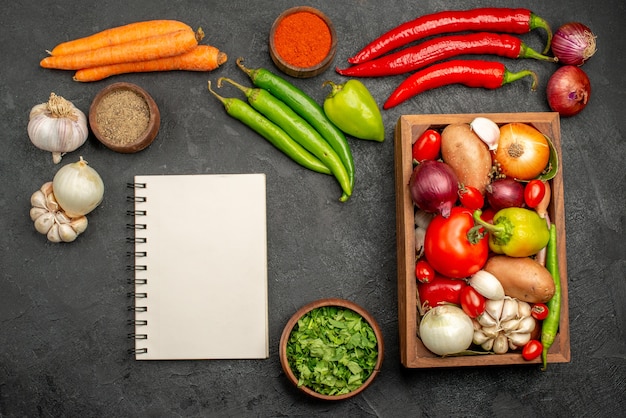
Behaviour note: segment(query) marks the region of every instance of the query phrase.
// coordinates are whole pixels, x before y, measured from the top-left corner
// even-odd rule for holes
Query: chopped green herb
[[[359,388],[372,373],[378,358],[378,346],[376,336],[373,329],[358,313],[346,308],[328,306],[314,309],[302,316],[294,327],[287,343],[286,351],[289,364],[298,380],[298,386],[305,386],[320,394],[329,395],[341,395]]]

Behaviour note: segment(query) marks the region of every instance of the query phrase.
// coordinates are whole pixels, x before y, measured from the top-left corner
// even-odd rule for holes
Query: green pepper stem
[[[531,76],[533,78],[533,82],[531,86],[531,90],[536,90],[538,83],[538,77],[536,73],[530,70],[523,70],[515,73],[511,72],[507,69],[505,69],[504,74],[502,85],[514,82],[527,76]]]
[[[244,93],[246,97],[248,97],[253,93],[254,89],[247,87],[244,86],[227,77],[222,77],[218,79],[218,87],[221,87],[223,82],[225,81],[233,85],[243,92]]]
[[[208,89],[222,104],[226,105],[226,101],[225,98],[216,93],[212,88],[212,85],[210,80],[208,80]]]
[[[475,226],[468,231],[468,238],[470,242],[474,243],[481,239],[488,233],[489,233],[497,237],[504,235],[506,232],[506,226],[503,224],[493,224],[485,221],[481,218],[482,212],[481,210],[476,210],[473,214],[473,218],[475,222]]]
[[[535,59],[544,61],[557,62],[558,58],[545,55],[540,53],[529,47],[529,46],[522,42],[520,48],[520,52],[517,58],[530,59]]]
[[[325,86],[330,85],[332,88],[331,92],[328,95],[328,97],[332,97],[342,90],[343,88],[343,84],[337,84],[329,80],[326,80],[322,85],[322,87],[327,87]]]
[[[553,36],[552,31],[548,22],[542,18],[531,12],[529,26],[531,30],[537,28],[541,28],[545,30],[547,34],[547,39],[546,46],[543,52],[544,55],[550,50],[552,38]]]

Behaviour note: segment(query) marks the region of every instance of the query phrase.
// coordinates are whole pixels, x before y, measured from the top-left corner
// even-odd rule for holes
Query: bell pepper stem
[[[469,241],[473,244],[477,243],[487,235],[488,232],[496,236],[505,233],[505,226],[501,224],[495,224],[495,225],[485,221],[481,218],[482,212],[481,210],[476,210],[473,214],[473,218],[475,222],[475,226],[470,229],[467,234]]]

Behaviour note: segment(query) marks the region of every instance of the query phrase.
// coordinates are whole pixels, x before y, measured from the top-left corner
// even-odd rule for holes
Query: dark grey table
[[[3,115],[0,125],[6,152],[1,153],[0,316],[0,416],[84,417],[139,416],[413,416],[436,417],[459,416],[613,416],[626,409],[626,246],[624,242],[626,195],[624,123],[626,44],[622,31],[626,10],[621,1],[605,0],[591,6],[583,0],[563,1],[394,1],[384,5],[378,1],[306,2],[325,11],[334,22],[340,39],[335,64],[340,65],[372,38],[412,17],[445,9],[495,5],[530,8],[557,27],[570,20],[587,23],[598,34],[598,53],[584,67],[594,86],[589,106],[579,116],[561,120],[566,215],[572,362],[551,366],[545,373],[532,366],[439,370],[405,370],[399,362],[397,305],[393,141],[395,123],[402,114],[548,111],[544,88],[554,66],[542,62],[505,60],[510,69],[533,68],[540,76],[540,88],[534,93],[524,81],[493,91],[454,86],[431,91],[383,114],[387,133],[384,144],[349,139],[358,173],[355,194],[347,204],[338,203],[339,190],[333,179],[301,169],[244,126],[227,116],[219,103],[206,91],[207,80],[225,76],[247,81],[234,62],[241,55],[249,66],[273,68],[268,52],[267,37],[274,18],[295,3],[287,1],[99,1],[6,1],[0,19],[2,69],[0,93]],[[138,362],[129,356],[127,297],[126,184],[138,174],[266,173],[267,177],[270,358],[266,360]],[[28,215],[30,195],[57,172],[49,155],[31,145],[26,132],[29,109],[54,92],[71,100],[85,112],[99,89],[115,81],[130,81],[147,89],[159,104],[163,122],[155,144],[140,153],[125,156],[104,148],[91,135],[85,146],[63,159],[67,163],[82,155],[102,175],[106,188],[103,204],[89,215],[90,227],[71,245],[52,244],[35,231]],[[382,326],[387,350],[382,371],[372,387],[357,397],[341,403],[319,403],[304,397],[287,382],[278,362],[278,342],[283,325],[299,306],[321,297],[342,297],[355,301],[373,313]],[[43,70],[37,64],[57,42],[129,22],[171,17],[205,29],[207,41],[229,54],[229,62],[214,73],[173,73],[125,75],[90,84],[73,83],[70,72]],[[327,91],[321,88],[323,79],[342,80],[331,68],[324,76],[294,82],[321,103]],[[363,80],[381,104],[402,77]],[[543,33],[537,31],[522,38],[537,49],[544,45]]]

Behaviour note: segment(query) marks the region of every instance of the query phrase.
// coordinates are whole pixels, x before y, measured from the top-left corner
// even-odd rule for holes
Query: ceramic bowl
[[[160,128],[160,113],[157,104],[147,91],[135,84],[124,82],[118,82],[103,88],[95,97],[90,107],[89,116],[89,122],[91,130],[99,141],[108,148],[121,153],[133,153],[143,150],[153,142]]]
[[[336,298],[322,299],[309,303],[297,310],[289,320],[283,330],[280,341],[279,352],[281,366],[289,381],[301,391],[311,397],[323,400],[343,400],[357,395],[367,388],[371,384],[378,374],[382,365],[384,354],[384,343],[382,333],[379,326],[373,316],[364,309],[355,303],[347,300]],[[348,309],[353,311],[365,319],[365,320],[372,328],[377,340],[377,350],[378,354],[376,363],[370,376],[365,380],[361,386],[351,392],[339,395],[329,395],[321,394],[306,386],[298,386],[298,378],[291,368],[287,355],[287,351],[288,341],[295,326],[300,318],[314,309],[333,306]]]
[[[334,26],[330,20],[324,13],[317,9],[306,6],[298,6],[286,10],[278,16],[271,27],[269,39],[269,49],[270,55],[275,65],[283,72],[291,76],[298,78],[308,78],[313,77],[322,73],[330,66],[336,54],[337,40],[337,35]],[[318,63],[309,67],[300,67],[292,64],[283,59],[278,52],[275,40],[275,36],[277,29],[284,19],[294,14],[304,12],[311,13],[322,19],[330,31],[331,41],[330,49],[327,55]]]

